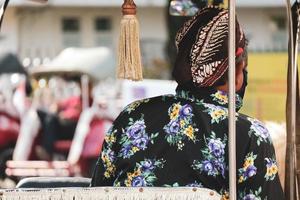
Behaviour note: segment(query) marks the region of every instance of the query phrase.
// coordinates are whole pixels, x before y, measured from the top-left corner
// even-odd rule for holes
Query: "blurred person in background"
[[[176,44],[178,51],[173,71],[173,75],[178,84],[175,95],[166,95],[137,101],[127,106],[117,118],[108,132],[104,142],[102,152],[96,165],[91,184],[93,186],[131,186],[135,187],[154,186],[186,186],[210,188],[223,195],[223,199],[228,199],[229,181],[228,156],[228,57],[228,11],[214,6],[202,8],[194,17],[185,23],[176,35]],[[238,112],[241,107],[247,84],[247,42],[243,31],[237,21],[236,26],[236,92],[237,118],[236,122],[237,136],[237,192],[238,199],[266,199],[279,200],[283,199],[283,193],[279,179],[276,158],[273,145],[268,131],[261,122]]]
[[[59,140],[72,140],[74,135],[78,120],[82,111],[82,99],[79,84],[80,78],[74,77],[61,77],[63,78],[54,77],[48,81],[49,83],[47,87],[45,85],[37,90],[34,98],[32,107],[22,123],[19,139],[13,156],[13,160],[28,160],[32,152],[37,154],[38,159],[52,160],[54,153],[54,143]],[[37,146],[33,146],[35,139],[40,132],[41,134],[41,142]],[[27,125],[31,123],[31,127]]]
[[[72,95],[65,97],[67,98],[58,99],[55,103],[50,106],[50,110],[42,109],[38,109],[37,113],[41,122],[42,138],[42,149],[39,149],[39,154],[42,158],[47,160],[51,160],[54,152],[53,150],[55,141],[60,140],[72,140],[74,135],[78,120],[82,111],[82,105],[81,94],[77,95]],[[66,82],[73,82],[71,81],[79,82],[73,79],[70,79]]]

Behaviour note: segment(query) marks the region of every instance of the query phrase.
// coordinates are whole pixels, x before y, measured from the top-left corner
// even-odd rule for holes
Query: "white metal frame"
[[[236,102],[235,98],[236,98],[235,94],[236,90],[235,83],[235,65],[236,67],[235,60],[235,51],[236,47],[235,42],[236,34],[235,36],[236,30],[235,32],[236,26],[236,16],[235,18],[236,11],[235,4],[235,0],[229,0],[229,41],[228,45],[229,51],[229,93],[229,119],[228,117],[229,123],[229,170],[229,192],[231,200],[236,200],[237,189],[236,188],[236,123],[235,119],[236,111]]]

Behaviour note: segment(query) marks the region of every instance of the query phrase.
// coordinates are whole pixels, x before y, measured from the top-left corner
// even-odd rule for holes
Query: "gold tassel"
[[[122,6],[123,17],[121,21],[120,28],[119,48],[118,57],[117,77],[123,79],[129,79],[134,81],[138,81],[143,79],[142,74],[141,55],[140,51],[139,36],[139,25],[138,21],[136,17],[136,6],[133,0],[124,0],[124,4]]]

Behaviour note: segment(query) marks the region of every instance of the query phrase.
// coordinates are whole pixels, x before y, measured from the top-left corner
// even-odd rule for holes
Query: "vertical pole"
[[[286,140],[291,142],[288,146],[287,156],[289,161],[288,168],[288,176],[289,180],[288,181],[289,187],[285,187],[286,193],[286,197],[289,197],[289,199],[295,199],[295,175],[296,177],[295,170],[296,169],[295,162],[295,148],[296,126],[296,91],[297,77],[296,72],[297,72],[295,56],[295,45],[293,33],[293,25],[291,9],[291,4],[290,0],[287,0],[286,3],[288,23],[289,33],[289,47],[290,53],[289,60],[290,66],[289,76],[290,80],[288,80],[290,85],[288,94],[291,95],[287,102],[290,106],[287,107],[288,110],[287,113],[289,120],[287,121],[288,133],[287,137],[291,137]]]
[[[89,106],[89,77],[86,75],[82,75],[81,78],[81,91],[82,95],[81,93],[82,99],[82,109],[87,109]]]
[[[236,113],[235,84],[235,36],[236,30],[235,25],[236,27],[235,10],[235,0],[230,0],[229,3],[229,52],[229,89],[229,119],[228,117],[229,123],[229,188],[230,200],[236,200],[236,193],[237,195],[236,186],[236,128],[235,117]]]
[[[297,101],[297,91],[298,89],[297,84],[298,84],[297,80],[298,70],[297,71],[298,63],[298,57],[299,29],[300,23],[299,19],[300,19],[298,8],[297,11],[297,18],[296,16],[297,22],[296,34],[295,37],[296,37],[294,41],[295,45],[294,50],[294,60],[292,74],[292,93],[291,91],[292,97],[292,104],[293,112],[291,112],[294,118],[292,121],[294,123],[293,128],[293,134],[294,148],[293,146],[294,153],[293,158],[294,156],[294,170],[295,192],[295,196],[296,200],[299,200],[299,186],[297,174],[298,163],[297,158],[297,146],[296,142],[297,134],[297,108],[298,110]]]

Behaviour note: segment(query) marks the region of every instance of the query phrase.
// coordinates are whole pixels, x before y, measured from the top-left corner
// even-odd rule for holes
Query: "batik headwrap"
[[[177,34],[175,42],[178,50],[178,53],[173,72],[173,76],[178,83],[182,84],[192,80],[196,87],[208,87],[213,85],[225,73],[228,68],[228,35],[229,31],[228,24],[229,19],[228,10],[216,7],[205,7],[199,11],[196,15],[186,22]],[[245,36],[237,21],[236,22],[236,49],[237,55],[242,53],[245,47]]]

